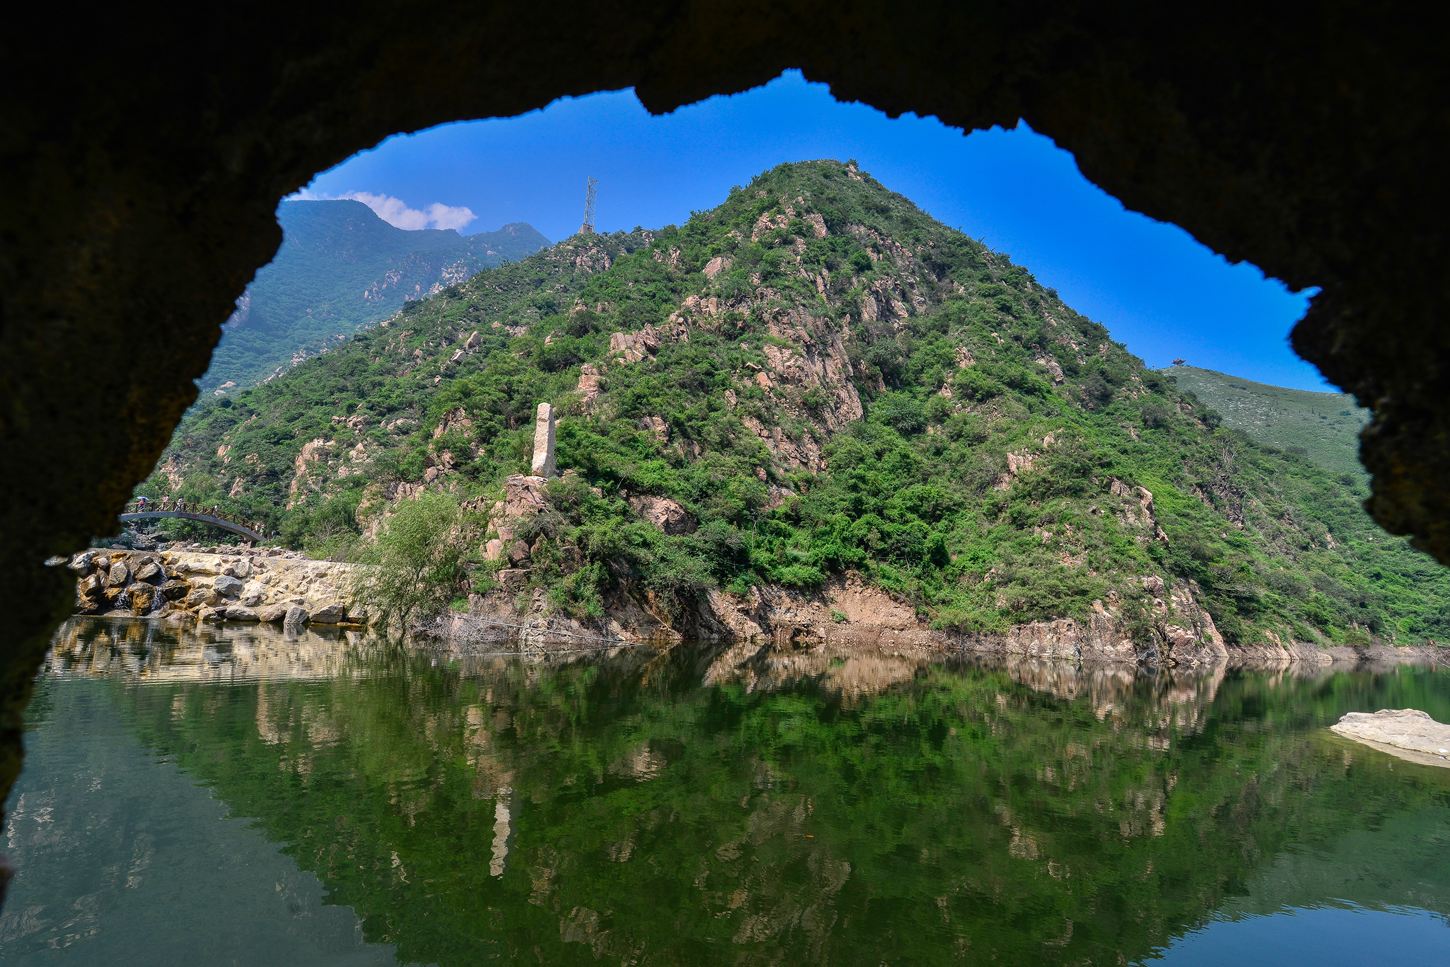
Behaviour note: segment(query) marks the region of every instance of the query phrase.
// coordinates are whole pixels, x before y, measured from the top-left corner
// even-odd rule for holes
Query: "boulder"
[[[92,552],[86,551],[75,555],[70,561],[68,565],[69,569],[79,574],[86,574],[91,568],[93,557]]]
[[[233,567],[233,576],[244,580],[248,578],[252,575],[253,569],[251,562],[247,559],[243,558],[236,563]]]
[[[136,584],[127,589],[128,600],[132,611],[138,614],[148,613],[152,608],[156,595],[156,589],[146,584]]]
[[[638,496],[630,499],[629,504],[640,516],[667,534],[674,535],[687,533],[694,530],[695,522],[689,513],[677,502],[668,498],[656,496]]]
[[[213,586],[216,592],[226,597],[235,597],[239,595],[244,587],[243,582],[230,575],[223,574],[214,579]]]
[[[259,620],[259,614],[252,608],[241,605],[231,605],[226,608],[224,613],[227,620],[232,621],[241,621],[254,622]]]
[[[130,573],[129,569],[124,561],[119,560],[110,566],[106,582],[108,587],[116,588],[126,585],[130,580]]]
[[[259,621],[266,623],[279,623],[283,621],[292,605],[287,603],[279,603],[260,608],[257,613]]]
[[[224,610],[211,607],[202,607],[196,611],[196,618],[199,623],[221,623],[224,619],[225,615]]]
[[[312,611],[309,617],[310,624],[335,624],[341,622],[347,613],[344,605],[334,602],[330,602]]]
[[[283,622],[285,631],[294,632],[298,631],[308,623],[309,617],[308,612],[300,606],[292,605],[287,610]]]
[[[161,585],[159,590],[168,601],[175,601],[183,598],[188,594],[190,587],[188,583],[182,580],[176,579],[170,579]]]
[[[166,575],[159,563],[154,560],[147,560],[139,566],[135,573],[135,580],[151,583],[159,583],[165,579]]]
[[[1450,767],[1450,725],[1439,723],[1423,711],[1412,709],[1386,710],[1369,713],[1352,712],[1345,715],[1330,729],[1338,734],[1405,759],[1423,764]]]
[[[189,608],[197,608],[216,604],[220,597],[213,588],[194,588],[187,594],[184,601],[184,605]]]

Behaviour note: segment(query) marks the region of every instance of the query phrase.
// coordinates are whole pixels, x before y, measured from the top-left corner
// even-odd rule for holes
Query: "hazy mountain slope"
[[[391,315],[406,301],[421,298],[486,268],[527,256],[550,243],[526,223],[509,224],[496,231],[464,236],[453,230],[401,230],[387,223],[361,202],[348,200],[283,202],[277,215],[285,237],[275,260],[261,270],[248,288],[227,326],[202,386],[207,391],[230,381],[244,385],[257,381],[365,325]]]
[[[936,627],[992,633],[1044,619],[1109,620],[1147,643],[1175,628],[1211,636],[1203,605],[1229,642],[1411,640],[1450,632],[1450,573],[1377,529],[1334,474],[1202,418],[1198,407],[1007,259],[939,223],[851,166],[819,161],[775,168],[677,229],[572,239],[523,261],[479,274],[263,386],[206,404],[189,415],[148,489],[173,488],[272,522],[295,544],[337,546],[395,502],[429,487],[491,504],[508,474],[527,472],[535,403],[550,399],[560,407],[559,466],[577,472],[550,488],[550,510],[531,524],[528,580],[563,610],[591,615],[624,585],[646,589],[660,608],[687,608],[711,587],[747,599],[763,588],[816,588],[849,571],[898,595]]]
[[[1356,484],[1365,482],[1365,474],[1358,458],[1358,435],[1370,416],[1349,394],[1297,390],[1269,385],[1210,370],[1184,365],[1159,371],[1221,415],[1226,425],[1243,431],[1257,441],[1306,458],[1328,470],[1351,477]]]

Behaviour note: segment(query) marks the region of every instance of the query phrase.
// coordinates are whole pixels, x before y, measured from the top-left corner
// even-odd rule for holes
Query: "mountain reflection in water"
[[[1298,910],[1362,925],[1334,949],[1349,958],[1356,935],[1379,963],[1422,962],[1426,943],[1450,944],[1450,771],[1411,765],[1337,739],[1323,729],[1345,711],[1410,706],[1450,721],[1450,673],[1429,670],[1148,673],[1051,665],[944,666],[909,657],[772,656],[686,647],[547,662],[398,653],[359,636],[289,640],[268,627],[181,632],[139,622],[74,621],[62,628],[32,709],[27,768],[9,804],[8,851],[19,871],[0,922],[0,960],[8,963],[309,962],[475,963],[486,958],[552,962],[1065,963],[1199,962],[1205,950],[1231,949],[1240,964],[1257,960],[1222,940],[1257,930],[1288,937]],[[1282,961],[1283,951],[1265,942],[1259,961]]]

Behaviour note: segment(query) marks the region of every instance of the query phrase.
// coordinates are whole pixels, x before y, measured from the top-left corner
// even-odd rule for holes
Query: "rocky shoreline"
[[[498,572],[499,586],[487,595],[471,595],[469,613],[441,615],[428,630],[433,637],[466,647],[518,646],[528,650],[591,647],[629,642],[665,646],[687,641],[723,644],[740,663],[774,662],[807,656],[908,656],[939,660],[963,657],[1126,666],[1144,664],[1191,669],[1241,665],[1262,668],[1343,664],[1450,663],[1450,651],[1433,646],[1322,646],[1277,640],[1249,646],[1229,646],[1186,590],[1163,595],[1161,586],[1149,579],[1158,617],[1155,640],[1147,656],[1115,609],[1115,601],[1102,602],[1086,619],[1062,619],[1021,624],[1001,633],[967,633],[930,628],[907,603],[851,574],[831,582],[815,594],[775,587],[758,587],[742,597],[712,590],[687,614],[669,614],[648,593],[624,595],[610,602],[606,618],[584,622],[550,610],[543,590],[527,591],[527,570],[511,568]]]
[[[277,549],[212,551],[181,549],[134,550],[97,548],[76,554],[67,565],[77,575],[76,606],[78,614],[214,622],[264,622],[296,627],[307,625],[366,625],[367,613],[352,595],[354,565],[310,559]]]
[[[1143,663],[1186,668],[1237,665],[1284,668],[1291,665],[1447,663],[1446,650],[1431,646],[1322,647],[1298,642],[1273,641],[1247,646],[1228,646],[1187,587],[1167,592],[1152,578],[1144,580],[1158,615],[1155,641],[1146,655],[1116,612],[1114,600],[1099,604],[1087,618],[1024,623],[1001,633],[965,633],[930,628],[909,604],[853,575],[838,578],[814,594],[766,586],[741,597],[711,590],[687,613],[668,613],[648,594],[621,594],[601,621],[579,621],[551,610],[542,589],[527,593],[527,553],[518,565],[497,572],[498,585],[490,594],[470,596],[468,614],[445,613],[422,630],[426,635],[460,647],[563,651],[627,644],[666,646],[686,641],[719,643],[739,662],[775,661],[808,655],[911,656],[941,660],[963,655],[1056,662],[1134,665]],[[358,565],[313,560],[279,549],[198,549],[175,546],[153,550],[90,549],[69,560],[77,577],[76,609],[78,614],[218,623],[262,622],[297,628],[307,625],[366,626],[368,613],[352,592]]]

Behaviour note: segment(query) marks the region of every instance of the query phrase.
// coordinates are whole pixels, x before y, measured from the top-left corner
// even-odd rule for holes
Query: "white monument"
[[[556,476],[555,445],[555,423],[551,404],[545,402],[538,405],[536,416],[536,422],[531,470],[531,475],[548,478]]]

